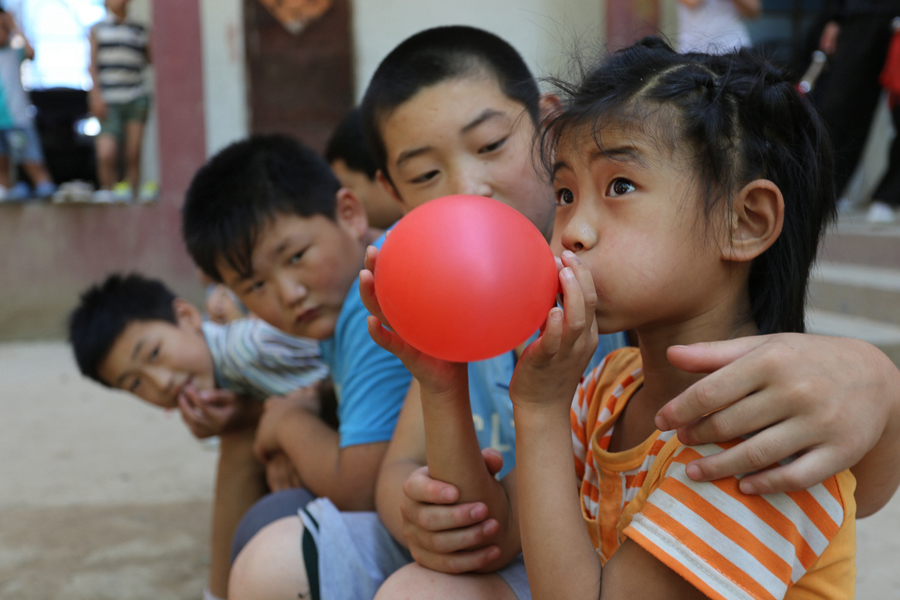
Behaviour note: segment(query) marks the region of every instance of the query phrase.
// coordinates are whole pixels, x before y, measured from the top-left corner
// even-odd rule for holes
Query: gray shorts
[[[14,163],[44,163],[44,157],[39,136],[33,124],[28,123],[6,130],[0,131],[0,155],[9,155]]]
[[[413,561],[408,551],[395,541],[374,512],[339,512],[327,498],[318,498],[298,512],[305,528],[301,545],[313,598],[318,587],[318,598],[322,600],[371,600],[385,580],[397,570]],[[521,555],[497,573],[511,588],[519,600],[531,600],[523,559]]]

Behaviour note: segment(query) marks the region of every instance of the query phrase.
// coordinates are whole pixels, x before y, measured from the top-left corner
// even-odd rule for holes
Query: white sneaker
[[[875,224],[890,224],[896,222],[896,216],[892,207],[886,203],[879,201],[873,201],[870,206],[866,216],[867,222]]]
[[[116,202],[116,198],[115,193],[111,190],[101,189],[93,193],[93,203],[102,204],[112,204]]]

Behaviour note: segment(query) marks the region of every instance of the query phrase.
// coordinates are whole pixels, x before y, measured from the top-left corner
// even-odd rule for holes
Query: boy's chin
[[[279,328],[288,333],[297,337],[301,337],[319,340],[324,340],[333,336],[336,328],[336,320],[329,315],[322,315],[311,321],[291,323]]]

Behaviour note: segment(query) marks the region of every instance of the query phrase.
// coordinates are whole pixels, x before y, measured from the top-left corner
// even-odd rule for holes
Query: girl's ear
[[[767,250],[781,234],[784,217],[784,200],[780,189],[770,180],[759,179],[749,183],[740,190],[735,198],[729,231],[730,235],[722,251],[724,260],[740,262],[751,261]]]
[[[198,332],[202,332],[202,315],[199,309],[189,302],[180,298],[176,298],[173,302],[173,308],[178,326],[193,331]]]
[[[562,103],[560,99],[556,94],[550,93],[543,93],[540,98],[539,104],[540,108],[540,116],[542,120],[546,120],[561,111],[562,107]]]
[[[361,239],[366,235],[368,228],[368,219],[364,208],[359,200],[350,188],[343,187],[338,190],[336,197],[336,208],[335,215],[337,224],[352,234],[356,239]]]
[[[408,206],[399,195],[395,187],[385,175],[383,171],[380,168],[376,173],[376,177],[378,181],[390,196],[399,203],[404,214],[410,211],[413,207]]]

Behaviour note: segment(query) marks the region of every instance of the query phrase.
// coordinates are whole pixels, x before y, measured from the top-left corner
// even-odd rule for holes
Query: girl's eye
[[[131,384],[128,386],[128,390],[133,393],[139,388],[141,382],[140,378],[136,378],[132,380]]]
[[[621,196],[636,190],[636,188],[634,184],[628,180],[623,178],[617,178],[612,181],[609,187],[607,194],[612,197]]]
[[[556,191],[556,201],[558,206],[563,206],[572,204],[574,201],[574,195],[568,188],[562,188]]]
[[[506,137],[485,146],[481,148],[478,152],[480,154],[485,154],[493,152],[500,149],[505,144],[509,137]]]
[[[255,292],[263,288],[264,282],[262,281],[257,281],[252,283],[251,283],[249,287],[248,288],[248,293],[250,293]]]
[[[416,184],[425,183],[437,176],[438,172],[437,170],[432,170],[411,180],[411,183]]]
[[[149,360],[152,361],[156,360],[156,359],[159,355],[160,350],[159,346],[156,346],[151,352],[149,356]]]
[[[298,252],[291,256],[289,260],[289,264],[293,265],[298,263],[301,259],[305,252],[305,250]]]

